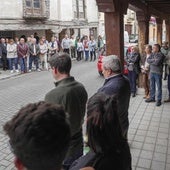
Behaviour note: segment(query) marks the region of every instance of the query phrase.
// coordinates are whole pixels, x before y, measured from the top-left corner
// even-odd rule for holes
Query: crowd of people
[[[140,54],[137,46],[132,46],[127,53],[125,60],[127,64],[128,68],[128,76],[130,83],[132,97],[135,97],[137,89],[136,88],[136,81],[138,77],[140,72],[142,73],[143,81],[143,85],[145,90],[145,94],[144,98],[146,102],[156,102],[156,106],[160,106],[162,103],[162,79],[167,80],[169,96],[168,97],[164,102],[170,102],[170,49],[167,42],[163,42],[162,48],[159,44],[154,44],[153,47],[150,45],[145,45],[145,52],[144,54]],[[157,90],[157,100],[155,100],[156,98],[156,88]],[[163,74],[164,72],[164,77],[163,78]],[[163,70],[164,67],[164,71]]]
[[[55,37],[52,37],[50,42],[47,41],[45,36],[42,36],[40,39],[36,33],[35,34],[30,36],[31,37],[25,37],[24,35],[19,38],[18,37],[7,39],[9,38],[1,38],[0,49],[0,61],[2,65],[2,69],[5,71],[9,69],[11,73],[17,72],[18,74],[19,72],[24,73],[33,71],[33,67],[34,65],[36,71],[47,70],[48,70],[48,59],[51,55],[56,53],[58,49],[57,41],[56,41]]]
[[[18,170],[106,170],[131,170],[131,155],[128,140],[128,134],[129,124],[128,113],[130,97],[135,97],[136,93],[136,81],[140,72],[142,72],[145,94],[144,98],[146,102],[155,102],[156,84],[158,89],[156,106],[160,106],[162,98],[162,86],[163,64],[166,70],[164,79],[168,79],[168,88],[169,90],[170,72],[170,51],[166,43],[161,48],[159,44],[154,44],[153,47],[149,45],[145,45],[145,54],[141,57],[137,46],[132,47],[125,58],[128,68],[128,77],[123,76],[121,62],[118,56],[112,55],[103,57],[103,61],[102,68],[105,81],[102,87],[98,89],[94,95],[88,99],[88,95],[84,85],[77,81],[69,74],[72,66],[72,61],[70,55],[70,47],[67,45],[71,42],[66,34],[61,43],[61,47],[65,53],[52,52],[58,50],[59,45],[53,36],[48,48],[50,52],[49,63],[52,71],[51,72],[55,80],[55,87],[46,94],[44,94],[44,101],[29,104],[21,108],[17,114],[9,121],[4,125],[4,129],[9,138],[11,149],[15,156],[15,165]],[[26,71],[24,67],[27,51],[30,51],[29,70],[31,70],[33,61],[38,71],[40,65],[36,65],[37,61],[36,54],[44,48],[39,46],[46,43],[41,39],[38,45],[36,37],[29,39],[30,45],[25,45],[25,38],[21,38],[17,46],[17,54],[18,53],[22,71]],[[86,124],[87,144],[89,148],[89,152],[83,156],[83,147],[84,145],[82,128],[85,117],[85,113],[87,113]],[[85,60],[91,52],[84,48]],[[87,36],[84,40],[85,47],[88,41]],[[170,103],[170,97],[165,101]],[[91,55],[95,56],[93,50]],[[82,43],[79,39],[78,43]],[[93,44],[95,41],[92,38]]]
[[[1,38],[0,43],[0,64],[2,64],[2,67],[4,71],[8,70],[12,73],[17,72],[18,74],[19,70],[22,73],[30,72],[33,70],[33,66],[35,66],[35,70],[39,71],[44,70],[48,70],[49,66],[48,62],[51,56],[61,51],[69,54],[71,58],[76,58],[78,62],[84,58],[85,61],[91,60],[89,61],[95,61],[96,59],[96,52],[100,53],[100,51],[104,45],[104,43],[101,37],[102,36],[99,36],[97,42],[94,38],[94,36],[89,37],[84,35],[82,38],[71,36],[70,39],[66,33],[65,36],[60,42],[58,38],[54,35],[51,39],[49,43],[43,35],[40,39],[36,32],[35,34],[30,36],[31,37],[25,37],[24,35],[19,38],[18,37],[7,39],[9,38]]]
[[[131,155],[128,143],[128,129],[129,127],[128,112],[130,97],[130,85],[128,79],[121,72],[121,64],[120,60],[116,55],[111,55],[103,58],[103,73],[105,81],[102,87],[88,100],[87,92],[84,86],[80,82],[76,81],[74,77],[70,75],[72,61],[70,57],[67,53],[60,53],[52,56],[49,61],[52,69],[52,75],[56,81],[55,88],[48,92],[45,96],[44,101],[36,103],[32,103],[22,107],[14,117],[4,125],[4,129],[9,138],[11,149],[15,156],[15,165],[18,170],[107,170],[131,170]],[[83,156],[83,135],[82,128],[85,117],[85,112],[87,112],[86,122],[87,128],[86,133],[88,137],[87,144],[89,148],[89,152]]]

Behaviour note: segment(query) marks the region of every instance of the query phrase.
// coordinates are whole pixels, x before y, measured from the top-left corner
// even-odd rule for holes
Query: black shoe
[[[156,106],[161,106],[161,101],[157,101],[156,104]]]
[[[151,102],[155,102],[155,99],[154,99],[149,98],[145,100],[145,102],[150,103]]]
[[[135,97],[137,95],[134,93],[132,93],[132,97]]]

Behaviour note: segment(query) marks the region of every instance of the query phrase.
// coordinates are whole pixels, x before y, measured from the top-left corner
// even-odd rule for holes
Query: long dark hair
[[[118,116],[118,98],[115,96],[108,96],[103,93],[97,93],[90,98],[87,105],[87,126],[88,144],[91,149],[96,153],[103,153],[112,151],[118,149],[120,145],[123,140],[121,129]]]

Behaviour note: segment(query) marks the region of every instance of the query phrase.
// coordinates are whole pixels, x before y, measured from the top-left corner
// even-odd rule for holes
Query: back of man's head
[[[51,57],[49,62],[52,69],[53,68],[58,69],[58,71],[62,74],[70,74],[71,66],[72,65],[70,56],[66,53],[58,53],[60,54],[56,54]]]
[[[121,63],[119,58],[117,57],[119,56],[114,55],[110,55],[103,58],[103,66],[105,69],[109,69],[112,70],[113,73],[121,73]]]
[[[4,125],[4,129],[10,139],[9,141],[13,152],[16,157],[22,164],[26,169],[31,170],[60,170],[61,168],[62,162],[64,158],[67,151],[70,140],[70,130],[69,125],[67,121],[65,113],[62,107],[57,105],[51,104],[44,102],[40,102],[38,103],[28,104],[28,105],[20,109],[18,113],[8,122]]]

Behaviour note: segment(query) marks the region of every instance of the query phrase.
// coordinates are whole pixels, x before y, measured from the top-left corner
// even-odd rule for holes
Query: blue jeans
[[[39,67],[38,64],[39,57],[37,56],[31,56],[30,54],[29,61],[29,68],[31,71],[32,67],[32,66],[33,61],[36,67],[36,71]]]
[[[85,50],[84,53],[85,51],[85,60],[86,62],[89,58],[89,51]]]
[[[26,72],[27,70],[27,59],[22,57],[19,57],[19,61],[21,72]]]
[[[162,100],[162,75],[155,73],[150,73],[150,93],[151,99],[155,100],[156,86],[157,86],[158,91],[157,100],[160,101]]]
[[[90,51],[90,61],[92,61],[92,58],[94,62],[96,59],[96,52],[94,51]],[[94,60],[93,58],[94,55]]]
[[[15,70],[18,70],[18,58],[8,58],[9,65],[9,69],[12,70],[13,70],[13,64],[15,66]]]
[[[128,71],[128,76],[130,83],[131,93],[136,93],[136,83],[137,75],[135,71]]]

